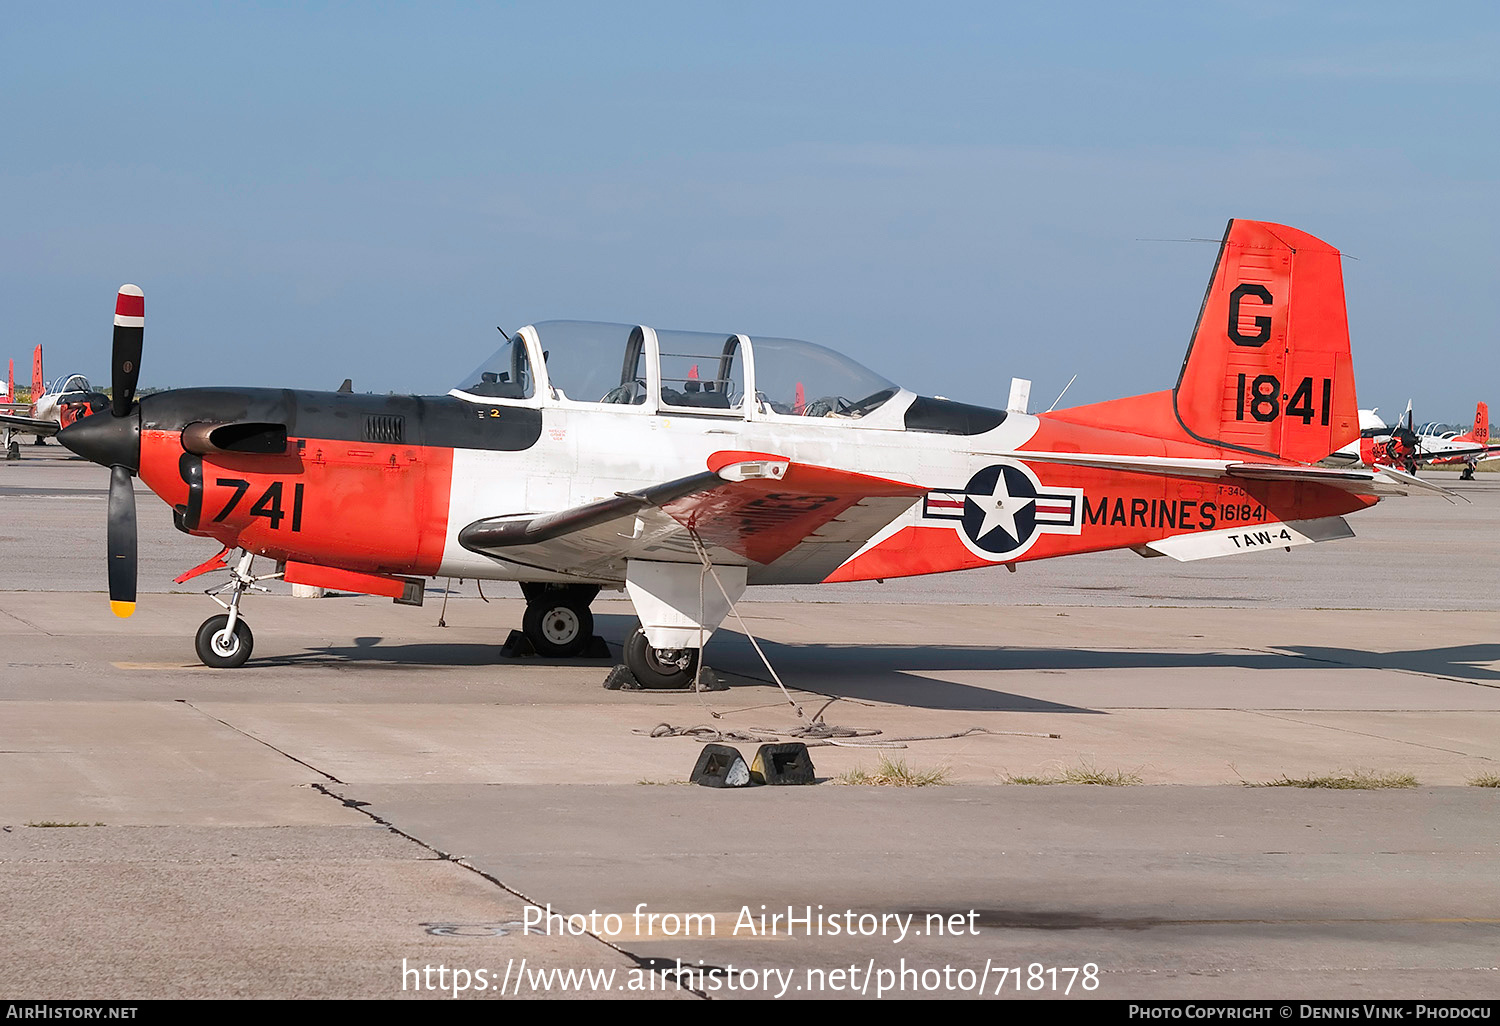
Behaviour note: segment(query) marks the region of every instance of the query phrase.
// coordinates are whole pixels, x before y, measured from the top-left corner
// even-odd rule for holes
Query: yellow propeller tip
[[[128,602],[111,600],[110,604],[112,613],[120,618],[128,618],[134,613],[136,603],[132,601]]]

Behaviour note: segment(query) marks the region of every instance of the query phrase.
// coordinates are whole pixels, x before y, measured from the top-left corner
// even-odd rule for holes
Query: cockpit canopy
[[[79,373],[57,378],[48,390],[51,393],[56,394],[75,393],[79,392],[86,393],[93,391],[87,378]]]
[[[898,386],[841,354],[812,343],[791,339],[653,329],[645,326],[575,321],[550,321],[523,328],[454,388],[456,396],[472,399],[531,399],[544,386],[556,400],[597,404],[650,405],[663,412],[679,410],[703,414],[788,416],[857,419],[875,411],[900,392]]]

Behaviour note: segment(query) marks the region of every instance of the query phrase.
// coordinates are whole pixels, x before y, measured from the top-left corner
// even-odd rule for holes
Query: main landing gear
[[[239,611],[240,600],[248,590],[266,592],[270,590],[257,582],[281,577],[280,572],[254,577],[250,572],[254,557],[253,553],[243,551],[240,559],[229,571],[231,580],[222,587],[205,592],[228,612],[210,617],[201,624],[195,637],[195,647],[200,660],[207,666],[214,668],[237,668],[247,662],[253,647],[253,635],[247,622],[241,618]],[[226,591],[231,594],[227,601],[220,597]]]
[[[694,648],[658,649],[651,646],[642,627],[638,626],[625,645],[624,652],[625,664],[643,687],[649,689],[683,689],[692,685],[698,666],[701,650]]]
[[[596,585],[583,585],[522,582],[521,588],[527,604],[522,623],[522,632],[539,655],[554,658],[567,658],[583,655],[594,637],[594,625],[590,605],[601,589]]]
[[[1464,481],[1471,481],[1475,480],[1475,470],[1473,464],[1466,464],[1460,476],[1459,480]]]

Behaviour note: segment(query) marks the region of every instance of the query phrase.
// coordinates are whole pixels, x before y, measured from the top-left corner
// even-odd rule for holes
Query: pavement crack
[[[347,797],[320,783],[313,783],[312,787],[321,793],[366,816],[392,832],[434,855],[437,860],[451,863],[473,873],[500,889],[537,908],[545,907],[541,903],[461,856],[445,851],[397,826],[392,822],[371,810],[368,803]],[[592,931],[585,930],[581,935],[590,937],[633,962],[637,968],[651,972],[664,972],[675,968],[676,963],[637,954]],[[681,984],[680,979],[675,982],[681,990],[708,1001],[709,996],[704,990]],[[695,972],[705,968],[710,970],[723,967],[698,965],[693,968]],[[333,781],[341,786],[348,786],[339,781]]]
[[[1389,742],[1408,745],[1425,749],[1444,752],[1470,758],[1488,758],[1481,756],[1476,756],[1470,752],[1433,745],[1350,728],[1287,715],[1279,715],[1275,712],[1264,710],[1241,710],[1261,716],[1367,737]]]
[[[0,614],[16,621],[47,637],[54,637],[59,636],[52,632],[8,610],[0,609]]]
[[[338,784],[344,783],[332,774],[280,748],[266,740],[246,731],[223,719],[207,712],[196,706],[190,700],[179,699],[175,701],[243,736],[310,770],[329,781]]]

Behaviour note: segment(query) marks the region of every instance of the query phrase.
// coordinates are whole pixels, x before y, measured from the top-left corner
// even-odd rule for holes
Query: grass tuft
[[[946,766],[928,770],[919,770],[909,767],[902,758],[894,760],[883,754],[874,772],[858,767],[835,777],[833,783],[851,785],[909,787],[937,786],[950,784],[951,772]]]
[[[1084,762],[1077,766],[1060,768],[1057,773],[1050,775],[1007,775],[1002,782],[1007,784],[1031,785],[1079,784],[1105,786],[1131,786],[1143,784],[1143,778],[1138,772],[1121,770],[1101,770],[1091,762]]]
[[[1286,776],[1260,783],[1245,781],[1246,786],[1257,787],[1286,787],[1340,789],[1389,789],[1414,788],[1420,785],[1415,776],[1406,772],[1356,769],[1327,775],[1292,778]]]
[[[1485,773],[1470,779],[1468,782],[1469,786],[1495,788],[1500,788],[1500,773]]]
[[[93,822],[93,823],[74,821],[66,822],[45,820],[28,822],[24,825],[34,828],[69,828],[106,826],[103,822]]]

